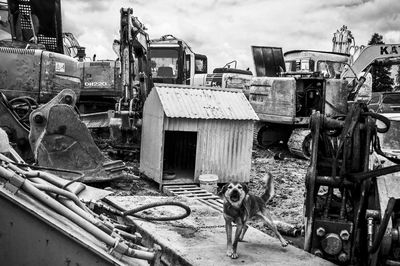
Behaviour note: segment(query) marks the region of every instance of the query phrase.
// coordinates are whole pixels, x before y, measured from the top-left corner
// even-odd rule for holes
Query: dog
[[[247,221],[254,216],[258,216],[262,218],[269,228],[273,230],[276,236],[280,241],[282,246],[285,247],[288,245],[288,241],[283,238],[277,229],[265,204],[273,197],[274,193],[273,179],[272,174],[268,173],[264,176],[263,180],[266,185],[266,189],[264,193],[261,197],[249,194],[249,190],[246,184],[234,182],[224,185],[219,194],[224,199],[223,208],[223,214],[225,221],[225,228],[227,236],[227,251],[226,255],[234,259],[238,258],[237,248],[238,242],[243,240],[245,234],[248,228]],[[235,222],[237,227],[233,243],[232,242],[232,222]]]

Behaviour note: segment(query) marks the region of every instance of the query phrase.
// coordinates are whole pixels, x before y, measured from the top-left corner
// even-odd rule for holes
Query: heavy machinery
[[[399,131],[399,117],[392,108],[386,108],[385,113],[367,108],[364,98],[370,98],[376,84],[364,84],[367,75],[375,65],[392,66],[390,76],[394,79],[398,66],[397,45],[376,45],[359,48],[356,55],[350,59],[350,68],[345,69],[340,77],[349,80],[349,111],[346,115],[334,117],[318,112],[311,115],[310,121],[312,150],[310,164],[306,176],[305,223],[305,250],[341,265],[400,265],[399,216],[400,212],[399,177],[400,166],[398,137]],[[369,89],[361,92],[363,85],[368,85]],[[364,94],[360,99],[359,94]],[[396,105],[394,100],[391,105]],[[390,91],[394,88],[386,88]]]
[[[371,98],[372,86],[372,79],[371,70],[376,66],[382,66],[389,67],[389,76],[396,81],[393,85],[400,86],[397,77],[399,62],[399,44],[394,44],[372,45],[357,49],[357,53],[353,56],[334,52],[326,52],[303,50],[298,50],[286,52],[283,60],[280,48],[266,47],[253,47],[253,55],[256,67],[257,78],[252,79],[249,99],[253,107],[260,118],[260,122],[256,126],[257,142],[263,146],[268,146],[279,141],[288,142],[289,150],[298,156],[308,158],[310,154],[310,131],[306,129],[308,124],[308,117],[317,110],[324,114],[332,116],[346,114],[347,101],[362,101],[366,102]],[[390,91],[395,90],[394,86],[386,88]],[[340,49],[346,49],[343,45]]]
[[[57,0],[44,4],[39,1],[15,1],[9,0],[8,4],[10,31],[12,39],[0,41],[0,70],[1,74],[0,83],[0,107],[1,111],[0,120],[0,127],[6,131],[13,145],[26,161],[35,162],[44,167],[66,169],[63,173],[64,178],[73,178],[66,172],[77,170],[82,172],[81,180],[85,182],[98,182],[107,181],[121,177],[125,167],[122,161],[108,161],[94,143],[90,133],[82,122],[74,109],[81,90],[81,72],[77,60],[62,53],[69,46],[64,46],[61,31],[61,19],[60,4]]]
[[[305,221],[305,242],[304,249],[312,253],[342,265],[398,265],[400,260],[399,251],[398,225],[400,212],[398,181],[400,166],[390,162],[400,163],[397,155],[398,151],[398,145],[397,136],[399,132],[398,121],[394,114],[382,115],[369,111],[364,103],[356,103],[351,107],[347,116],[335,118],[329,117],[318,112],[312,114],[310,123],[312,135],[312,152],[310,165],[307,172],[306,180]]]
[[[70,181],[64,179],[57,175],[42,169],[34,169],[25,163],[9,145],[6,133],[0,129],[0,181],[0,235],[0,259],[4,265],[62,265],[66,264],[83,265],[165,265],[161,263],[162,248],[158,244],[142,243],[142,237],[137,226],[126,216],[134,216],[152,220],[174,220],[186,218],[191,212],[189,207],[179,202],[158,202],[128,210],[117,204],[110,206],[104,198],[113,192],[88,186],[76,180]],[[182,215],[170,217],[146,217],[136,214],[139,211],[161,205],[174,205],[182,207],[186,212]]]
[[[171,35],[165,35],[160,38],[150,40],[149,45],[149,50],[151,61],[151,70],[153,81],[157,83],[182,84],[193,85],[194,80],[193,79],[196,74],[206,74],[208,65],[207,62],[207,57],[204,55],[194,53],[191,48],[186,42]]]
[[[312,113],[319,111],[324,114],[332,116],[347,114],[347,83],[340,79],[340,72],[348,60],[348,55],[337,53],[303,50],[289,51],[283,57],[281,48],[252,46],[256,75],[251,81],[249,101],[261,120],[255,125],[255,132],[258,143],[262,146],[269,146],[280,141],[286,143],[289,139],[288,146],[291,152],[305,158],[310,157],[309,145],[310,137],[308,128],[309,118]]]
[[[222,88],[241,89],[248,96],[252,71],[237,69],[237,61],[228,62],[224,67],[214,69],[212,73],[208,74],[207,56],[193,52],[190,46],[184,41],[172,35],[165,35],[160,38],[150,40],[149,50],[151,59],[151,70],[153,81],[157,83],[184,84],[196,86],[218,87]]]
[[[109,90],[111,99],[114,92],[118,91],[119,98],[114,94],[114,100],[117,100],[112,110],[81,115],[82,119],[89,128],[93,129],[106,128],[110,128],[111,136],[114,146],[124,153],[132,153],[134,149],[138,150],[140,146],[140,129],[142,120],[142,111],[144,102],[153,85],[150,73],[150,69],[148,47],[149,40],[143,24],[134,16],[132,8],[121,8],[120,40],[114,41],[114,49],[117,53],[119,58],[114,62],[108,62],[102,61],[90,62],[89,68],[85,67],[86,62],[83,63],[84,78],[84,82],[87,83],[90,77],[91,82],[104,82],[100,80],[107,80],[115,89]],[[89,87],[84,86],[83,91]],[[84,93],[89,96],[88,91]],[[97,71],[102,68],[102,72]]]
[[[8,0],[9,24],[12,40],[0,40],[0,71],[1,75],[0,82],[0,89],[9,100],[22,96],[29,97],[39,104],[47,102],[64,89],[68,88],[73,90],[79,96],[81,85],[81,73],[79,69],[77,60],[63,54],[64,48],[62,38],[60,2],[56,0],[42,5],[37,1],[24,1]],[[51,17],[47,14],[55,14]]]

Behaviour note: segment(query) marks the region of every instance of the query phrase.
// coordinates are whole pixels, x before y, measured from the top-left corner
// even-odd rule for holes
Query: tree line
[[[381,62],[375,62],[371,70],[372,80],[372,88],[373,92],[394,91],[400,90],[400,68],[398,66],[396,75],[392,79],[391,70],[392,66],[385,64]],[[383,40],[383,36],[377,33],[374,33],[367,45],[386,44]]]

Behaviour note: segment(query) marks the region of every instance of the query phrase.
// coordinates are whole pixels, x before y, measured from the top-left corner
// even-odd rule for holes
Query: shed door
[[[163,170],[163,183],[193,183],[194,179],[196,155],[197,137],[197,132],[183,131],[165,131],[164,145]]]

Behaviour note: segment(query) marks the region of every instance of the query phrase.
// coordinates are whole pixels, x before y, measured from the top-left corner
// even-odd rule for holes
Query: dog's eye
[[[238,186],[238,189],[242,189],[242,186]]]
[[[234,187],[231,185],[229,185],[228,188],[231,189]]]

